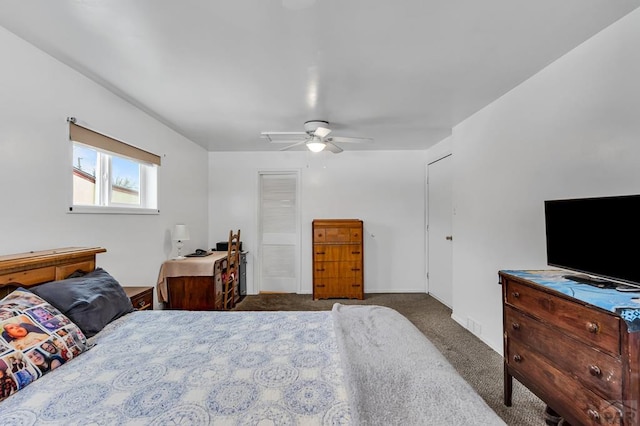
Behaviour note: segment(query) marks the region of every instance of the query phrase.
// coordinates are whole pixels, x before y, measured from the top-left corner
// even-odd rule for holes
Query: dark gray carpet
[[[313,300],[311,295],[283,294],[263,294],[256,296],[247,296],[236,306],[235,310],[331,310],[334,303],[349,304],[365,304],[385,306],[396,310],[409,319],[441,352],[459,373],[480,395],[486,402],[508,425],[521,426],[545,426],[543,415],[545,404],[514,379],[512,408],[503,405],[503,358],[451,318],[451,310],[427,294],[410,294],[367,294],[364,300],[333,299],[329,300]]]

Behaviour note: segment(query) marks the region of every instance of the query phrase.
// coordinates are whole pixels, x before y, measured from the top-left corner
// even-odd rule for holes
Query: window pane
[[[73,146],[73,204],[78,205],[97,205],[96,188],[96,179],[97,161],[98,155],[96,150],[87,147],[83,145],[74,143]]]
[[[112,184],[110,204],[140,205],[140,163],[120,157],[111,156],[111,186]]]
[[[119,213],[133,209],[138,210],[157,210],[157,166],[143,163],[94,148],[78,142],[73,142],[73,204],[69,210],[70,212],[91,213],[99,213],[103,208],[105,213],[114,212]],[[83,209],[73,209],[73,206],[87,207]]]

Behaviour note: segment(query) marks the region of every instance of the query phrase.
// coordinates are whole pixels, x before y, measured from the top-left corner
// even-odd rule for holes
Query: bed
[[[33,425],[78,424],[159,425],[164,424],[215,425],[414,425],[431,424],[500,425],[504,424],[417,328],[396,311],[380,306],[348,306],[336,303],[330,312],[256,312],[134,311],[118,291],[119,283],[95,264],[95,255],[105,250],[100,248],[67,248],[49,251],[0,257],[0,286],[7,295],[0,304],[0,328],[11,328],[22,314],[41,327],[49,337],[37,337],[23,345],[0,339],[0,393],[0,424]],[[95,302],[67,304],[68,294],[88,285],[91,293],[108,293],[108,304],[101,300],[97,309],[87,307]],[[48,370],[38,370],[36,350],[48,357]],[[100,275],[99,288],[91,286],[96,274]],[[51,359],[54,351],[60,358],[54,368]],[[15,367],[16,358],[23,366]]]

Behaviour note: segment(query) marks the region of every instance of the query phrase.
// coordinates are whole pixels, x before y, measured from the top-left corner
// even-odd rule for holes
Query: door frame
[[[261,175],[295,175],[296,181],[296,213],[295,217],[296,223],[296,236],[295,240],[298,247],[297,260],[295,264],[296,272],[296,294],[300,294],[302,282],[301,275],[301,261],[302,257],[301,252],[302,243],[301,226],[301,169],[258,169],[256,175],[256,196],[257,194],[256,207],[255,228],[257,232],[257,247],[255,259],[254,278],[254,288],[255,294],[260,294],[262,286],[262,205],[261,200],[262,196],[261,183]]]
[[[429,267],[431,254],[429,251],[430,228],[429,217],[429,193],[430,189],[429,178],[429,167],[433,164],[438,162],[448,157],[452,157],[453,153],[447,150],[429,160],[425,168],[425,243],[425,251],[426,255],[425,260],[425,286],[427,294],[431,294],[430,289],[430,274]],[[453,264],[451,264],[451,275],[453,272]],[[453,299],[450,304],[452,309],[453,307]],[[453,280],[451,280],[451,288],[453,286]],[[453,212],[452,214],[451,221],[453,221]],[[439,300],[435,295],[434,297]]]

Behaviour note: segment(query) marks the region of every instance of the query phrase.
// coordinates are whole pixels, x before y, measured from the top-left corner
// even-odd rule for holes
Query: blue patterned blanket
[[[169,424],[200,425],[251,425],[262,424],[285,425],[329,425],[350,423],[350,411],[330,312],[219,312],[142,311],[129,314],[110,324],[92,340],[94,347],[72,361],[61,366],[0,403],[0,424],[25,425],[162,425]]]
[[[332,312],[223,312],[143,311],[130,313],[112,323],[90,340],[92,348],[0,402],[0,425],[305,425],[417,425],[432,424],[505,425],[416,327],[396,311],[378,306],[344,306],[336,303]]]

